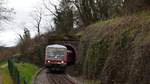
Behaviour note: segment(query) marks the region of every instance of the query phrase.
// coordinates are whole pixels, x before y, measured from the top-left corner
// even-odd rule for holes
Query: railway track
[[[68,75],[64,73],[52,73],[47,71],[49,70],[46,69],[41,70],[38,74],[37,72],[37,76],[35,76],[33,81],[32,84],[78,84],[76,83],[71,79],[70,80],[70,76],[69,78]]]
[[[49,82],[54,82],[51,84],[75,84],[75,82],[73,82],[65,73],[59,74],[54,73],[56,74],[49,73],[51,74],[47,74],[47,79],[48,77]]]

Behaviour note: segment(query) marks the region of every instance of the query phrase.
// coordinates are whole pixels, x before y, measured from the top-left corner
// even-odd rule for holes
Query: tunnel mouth
[[[74,65],[76,61],[76,52],[74,48],[70,45],[63,45],[67,47],[67,51],[68,50],[72,52],[69,56],[70,56],[69,59],[68,64],[67,62],[68,67],[70,65]]]
[[[72,45],[71,44],[61,44],[61,43],[57,43],[57,44],[65,46],[67,48],[67,52],[68,50],[72,52],[70,56],[67,55],[67,66],[71,66],[71,65],[74,65],[76,63],[76,58],[77,58],[76,50],[75,50],[75,47]],[[52,44],[56,44],[56,43],[52,43]],[[68,57],[70,58],[68,59]],[[68,54],[68,53],[67,53]],[[69,60],[69,61],[68,61]]]

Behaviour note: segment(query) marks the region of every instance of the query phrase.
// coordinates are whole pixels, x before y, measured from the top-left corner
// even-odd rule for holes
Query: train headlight
[[[64,63],[64,61],[61,61],[61,63]]]
[[[50,63],[50,61],[47,62]]]

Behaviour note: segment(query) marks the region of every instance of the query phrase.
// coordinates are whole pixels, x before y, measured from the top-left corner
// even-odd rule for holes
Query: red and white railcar
[[[45,58],[45,66],[51,69],[54,69],[59,70],[57,69],[61,70],[65,70],[65,68],[67,64],[67,47],[62,45],[54,44],[53,45],[49,45],[46,47]]]

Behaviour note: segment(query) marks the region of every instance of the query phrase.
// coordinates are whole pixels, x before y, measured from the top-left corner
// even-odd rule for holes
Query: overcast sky
[[[16,42],[17,44],[19,38],[18,34],[23,34],[23,25],[27,25],[31,26],[28,24],[32,23],[31,16],[30,18],[31,14],[32,10],[33,12],[33,8],[34,8],[41,5],[42,4],[42,0],[6,0],[8,1],[7,6],[10,6],[8,7],[14,8],[14,9],[16,13],[13,17],[13,21],[10,22],[6,24],[3,24],[3,31],[0,31],[0,45],[3,45],[9,47],[7,46],[12,46],[16,45]],[[31,28],[30,31],[31,29],[31,35],[32,37],[35,36],[36,32],[32,30],[35,30]],[[58,5],[58,0],[51,0],[51,2]],[[42,30],[43,32],[45,31],[43,30]]]

